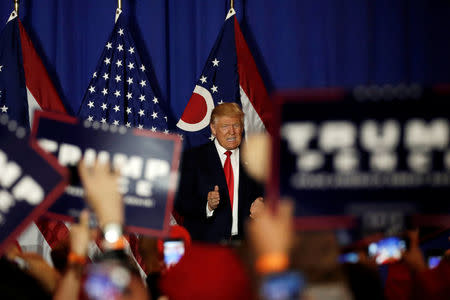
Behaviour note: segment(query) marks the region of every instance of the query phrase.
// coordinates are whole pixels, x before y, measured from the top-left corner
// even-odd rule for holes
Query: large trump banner
[[[130,129],[124,126],[117,126],[99,122],[81,121],[75,118],[51,113],[36,112],[32,133],[32,139],[36,140],[42,148],[54,155],[62,166],[67,166],[71,171],[70,184],[62,195],[49,210],[48,215],[60,219],[70,221],[77,217],[85,206],[83,198],[84,192],[79,179],[77,169],[78,162],[84,157],[88,162],[96,159],[110,161],[114,168],[119,168],[121,175],[119,186],[125,205],[125,225],[130,232],[134,232],[158,236],[163,236],[167,233],[177,182],[177,176],[181,146],[180,136],[138,129]]]
[[[67,183],[67,170],[58,164],[56,159],[45,152],[34,143],[30,143],[25,128],[19,126],[17,122],[9,120],[7,115],[3,114],[0,118],[0,253],[4,250],[8,243],[12,242],[27,226],[31,222],[44,213],[51,204],[62,194]]]
[[[366,100],[356,99],[353,93],[337,89],[327,89],[280,96],[278,100],[278,119],[279,129],[274,139],[274,155],[272,191],[275,197],[286,196],[295,199],[297,228],[324,228],[351,227],[362,221],[362,227],[372,230],[396,224],[401,227],[407,219],[418,225],[450,226],[450,220],[450,144],[450,124],[448,111],[444,108],[450,97],[427,90],[414,98]]]

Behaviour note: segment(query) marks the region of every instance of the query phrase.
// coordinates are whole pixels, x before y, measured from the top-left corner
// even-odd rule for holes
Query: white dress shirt
[[[233,196],[232,219],[232,224],[231,235],[238,235],[238,201],[239,179],[239,148],[237,148],[229,151],[233,152],[230,156],[231,163],[233,171],[234,187]],[[227,157],[225,153],[228,150],[220,145],[217,139],[215,139],[214,143],[221,161],[222,167],[224,167],[224,164]],[[207,217],[213,216],[214,210],[210,210],[207,202],[206,207],[206,211]],[[220,201],[224,201],[221,198]]]

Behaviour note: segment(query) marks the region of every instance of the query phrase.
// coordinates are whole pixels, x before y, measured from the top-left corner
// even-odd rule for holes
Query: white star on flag
[[[88,104],[89,108],[95,107],[94,106],[94,102],[92,101],[91,100]]]
[[[119,52],[123,51],[123,45],[119,44],[117,48],[117,49]]]
[[[8,107],[5,105],[4,105],[0,108],[2,111],[2,113],[7,113]]]
[[[207,79],[207,77],[203,76],[200,78],[200,80],[203,84],[206,83]]]
[[[216,57],[213,62],[212,60],[213,66],[218,66],[220,61],[219,60],[218,61]]]
[[[118,105],[117,105],[113,108],[115,112],[121,111],[120,110],[120,109]]]

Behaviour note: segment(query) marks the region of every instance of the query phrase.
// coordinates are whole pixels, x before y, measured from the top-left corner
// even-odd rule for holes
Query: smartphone
[[[340,263],[358,263],[359,261],[359,257],[358,253],[354,252],[346,252],[348,253],[344,253],[340,255],[339,254],[338,261]]]
[[[282,273],[270,275],[264,278],[261,285],[260,290],[260,295],[261,299],[268,300],[288,300],[299,299],[305,285],[305,280],[301,273],[295,272],[285,272],[287,273]]]
[[[89,299],[98,300],[112,300],[121,298],[131,279],[131,274],[127,269],[119,264],[110,262],[100,262],[102,263],[90,264],[87,267],[87,273],[83,285],[84,290]]]
[[[375,242],[370,244],[368,248],[368,253],[369,257],[374,258],[377,264],[381,265],[399,261],[406,250],[407,249],[407,245],[405,240],[398,237],[388,237]]]
[[[438,266],[444,254],[445,250],[441,249],[429,249],[425,251],[426,261],[427,259],[427,264],[430,269],[432,269]]]
[[[181,239],[166,239],[163,244],[164,246],[164,260],[167,267],[170,267],[178,263],[181,258],[184,254],[185,252],[185,248],[184,241]]]

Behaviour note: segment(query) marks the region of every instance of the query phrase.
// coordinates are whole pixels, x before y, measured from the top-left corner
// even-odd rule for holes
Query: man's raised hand
[[[216,209],[220,201],[219,187],[216,185],[215,184],[214,190],[209,192],[207,197],[208,207],[211,211]]]

